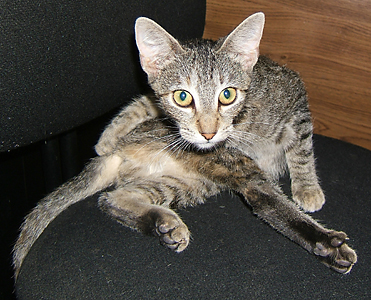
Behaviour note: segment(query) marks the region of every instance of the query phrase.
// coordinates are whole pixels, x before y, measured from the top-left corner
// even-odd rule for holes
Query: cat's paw
[[[317,211],[321,209],[325,202],[325,198],[324,194],[322,190],[319,186],[314,186],[316,187],[301,187],[297,188],[293,187],[292,189],[293,195],[293,199],[304,211],[309,212],[313,212]]]
[[[115,148],[117,145],[117,139],[113,137],[107,137],[105,133],[104,131],[98,142],[95,146],[95,152],[96,152],[98,156],[102,156],[106,154],[112,153]]]
[[[347,235],[343,232],[334,231],[330,231],[326,238],[322,241],[316,243],[313,253],[319,257],[322,262],[332,269],[340,273],[348,273],[351,271],[352,267],[357,261],[357,256],[354,250],[347,245],[346,242],[348,240]]]
[[[156,220],[155,227],[155,233],[159,236],[161,244],[162,244],[175,251],[176,252],[181,252],[188,246],[190,238],[190,233],[186,225],[182,222],[180,218],[170,214],[168,215],[163,215]]]

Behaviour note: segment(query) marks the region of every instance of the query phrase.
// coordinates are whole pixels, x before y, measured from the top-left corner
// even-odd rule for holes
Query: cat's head
[[[252,70],[258,59],[259,53],[259,45],[264,25],[264,13],[256,13],[243,21],[240,25],[227,36],[216,42],[204,40],[186,43],[179,42],[155,22],[143,17],[137,19],[135,27],[136,44],[139,50],[142,68],[147,73],[149,82],[159,99],[162,107],[169,116],[176,122],[182,137],[200,149],[208,149],[228,139],[233,133],[233,122],[243,106],[245,95],[250,83]]]

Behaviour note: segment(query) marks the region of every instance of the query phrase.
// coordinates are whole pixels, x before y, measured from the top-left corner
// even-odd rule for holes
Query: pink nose
[[[217,134],[215,133],[201,133],[201,134],[206,140],[210,140]]]

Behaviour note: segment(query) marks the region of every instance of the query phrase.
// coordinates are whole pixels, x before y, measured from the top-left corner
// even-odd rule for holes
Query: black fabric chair
[[[0,258],[0,299],[7,299],[13,288],[9,254],[22,218],[31,207],[48,192],[80,171],[85,161],[94,154],[92,150],[99,134],[117,108],[133,97],[147,90],[146,77],[140,68],[133,30],[135,18],[144,15],[155,20],[175,36],[185,39],[202,37],[205,21],[206,1],[130,0],[99,0],[93,1],[39,0],[0,1],[0,185],[2,193],[0,204]]]
[[[316,135],[315,144],[319,173],[328,201],[323,209],[313,215],[328,226],[347,232],[351,239],[350,244],[358,251],[359,261],[350,274],[341,276],[329,270],[301,248],[280,235],[256,218],[238,198],[227,193],[211,199],[204,205],[179,211],[193,234],[193,240],[185,252],[176,254],[159,245],[157,239],[135,233],[110,219],[97,208],[96,195],[71,207],[52,222],[36,243],[25,260],[15,288],[18,299],[237,299],[249,297],[253,299],[368,299],[371,293],[369,263],[371,252],[369,244],[371,178],[369,171],[371,152],[362,148]],[[3,196],[0,201],[1,247],[1,281],[0,299],[8,299],[13,288],[10,273],[10,250],[22,217],[43,195],[79,171],[84,161],[93,154],[92,148],[97,137],[114,110],[136,95],[146,90],[145,77],[140,69],[133,38],[133,25],[136,17],[144,15],[154,19],[178,38],[202,37],[205,17],[205,1],[147,1],[106,1],[98,0],[91,3],[79,1],[37,1],[22,0],[17,2],[0,2],[0,99],[1,103],[0,126],[0,181]],[[103,118],[95,119],[107,113]]]
[[[179,211],[194,236],[192,242],[183,253],[177,254],[159,245],[158,239],[136,233],[112,220],[97,208],[97,195],[71,207],[52,222],[33,247],[24,262],[17,284],[17,293],[20,299],[358,299],[370,299],[371,292],[370,277],[370,267],[371,249],[370,245],[371,207],[369,200],[371,195],[371,178],[369,170],[371,163],[371,152],[362,148],[336,140],[316,135],[315,142],[318,170],[328,200],[322,210],[312,215],[330,227],[347,232],[351,239],[349,243],[357,250],[360,259],[349,275],[341,275],[332,271],[323,265],[314,257],[275,231],[251,214],[249,208],[238,198],[227,193],[208,200],[206,204]]]

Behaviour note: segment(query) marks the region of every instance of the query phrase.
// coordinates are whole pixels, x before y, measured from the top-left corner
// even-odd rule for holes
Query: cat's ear
[[[150,19],[143,17],[141,17],[136,20],[135,27],[135,37],[140,56],[141,66],[149,77],[158,75],[159,71],[175,58],[176,53],[184,51],[177,40],[173,37],[155,22]]]
[[[264,13],[260,12],[252,15],[246,19],[231,32],[226,38],[221,47],[218,51],[224,51],[239,62],[246,71],[251,71],[253,67],[257,61],[259,56],[259,46],[263,31],[265,20]]]

